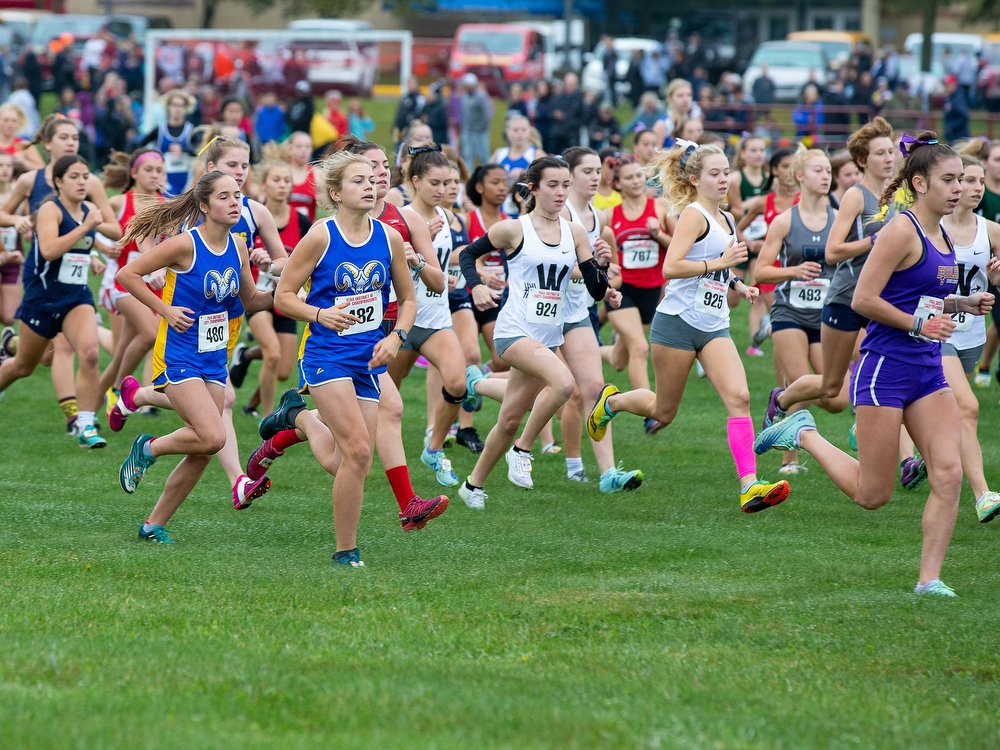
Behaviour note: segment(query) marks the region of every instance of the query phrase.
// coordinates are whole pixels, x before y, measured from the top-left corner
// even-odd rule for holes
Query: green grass
[[[365,570],[334,570],[330,478],[300,445],[272,468],[273,490],[246,512],[234,513],[225,476],[215,463],[169,525],[177,546],[141,544],[135,534],[177,459],[161,460],[131,498],[117,487],[117,468],[138,431],[163,433],[179,425],[176,416],[134,417],[104,451],[83,452],[66,438],[46,370],[10,388],[0,407],[0,566],[0,746],[7,748],[733,748],[985,748],[999,745],[996,615],[1000,599],[995,561],[997,527],[977,524],[968,487],[943,577],[961,596],[952,602],[914,597],[925,490],[898,494],[878,513],[863,512],[841,495],[818,467],[792,479],[793,495],[783,506],[751,517],[739,514],[735,471],[727,448],[724,411],[708,382],[691,377],[678,420],[652,439],[636,417],[615,420],[617,458],[644,471],[647,481],[635,494],[600,496],[593,456],[583,449],[590,485],[567,483],[562,458],[536,457],[534,493],[510,486],[501,467],[490,477],[486,512],[469,511],[451,491],[452,507],[422,532],[402,534],[394,501],[378,461],[369,480],[359,536]],[[424,418],[422,370],[404,382],[406,445],[417,490],[427,497],[438,489],[418,458]],[[987,475],[997,482],[997,386],[980,393]],[[769,357],[746,361],[757,420],[774,377]],[[816,414],[822,430],[844,446],[851,416]],[[243,455],[256,446],[254,421],[236,417]],[[465,449],[451,449],[457,473],[468,474],[475,460]],[[747,347],[743,307],[732,327],[739,347]],[[497,410],[489,403],[476,421],[485,435]],[[776,477],[778,454],[760,460],[763,475]],[[256,366],[237,399],[245,404],[254,384]]]

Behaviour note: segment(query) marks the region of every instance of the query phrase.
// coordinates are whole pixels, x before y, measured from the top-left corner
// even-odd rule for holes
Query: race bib
[[[228,314],[225,310],[218,313],[198,316],[198,352],[202,353],[218,351],[227,348],[229,340],[229,327]]]
[[[461,269],[459,266],[448,266],[448,276],[456,279],[456,284],[455,291],[459,291],[467,287],[467,282]]]
[[[2,240],[3,247],[6,252],[12,252],[19,249],[19,236],[17,230],[12,227],[4,227],[0,229],[0,240]]]
[[[60,283],[70,285],[85,285],[87,282],[90,257],[88,253],[66,253],[62,258],[59,273],[57,278]]]
[[[919,318],[925,322],[938,315],[943,314],[944,303],[943,299],[926,295],[922,295],[914,312],[915,317]],[[914,334],[910,332],[911,336],[927,341],[933,341],[925,336]]]
[[[955,333],[968,331],[972,329],[975,316],[969,313],[957,313],[951,315],[952,320],[955,322],[956,326],[954,330]]]
[[[766,221],[762,215],[758,215],[750,224],[744,232],[744,237],[749,240],[758,240],[763,239],[766,235],[768,230],[768,226]]]
[[[563,302],[563,292],[556,290],[533,289],[529,292],[527,300],[526,321],[531,324],[544,325],[559,325],[561,322]]]
[[[164,171],[167,173],[178,173],[188,171],[190,160],[189,154],[184,153],[179,154],[168,151],[163,154],[164,162]]]
[[[693,308],[696,312],[720,318],[724,317],[728,314],[727,295],[727,283],[709,278],[701,278],[699,282]]]
[[[790,287],[790,302],[792,306],[798,309],[817,310],[823,307],[830,284],[830,280],[817,278],[809,281],[801,280],[792,280]]]
[[[258,270],[258,277],[256,283],[256,288],[263,293],[271,292],[274,288],[274,276],[268,271]]]
[[[365,293],[339,297],[335,298],[335,304],[339,305],[346,302],[347,306],[343,311],[358,318],[359,322],[352,325],[344,331],[340,332],[341,336],[353,335],[374,330],[380,326],[383,317],[382,294],[379,290]]]
[[[446,293],[438,293],[430,290],[422,280],[418,280],[416,287],[416,296],[418,305],[431,305],[442,306],[448,304]]]
[[[651,240],[629,240],[622,243],[622,253],[623,267],[627,269],[638,269],[655,267],[658,263],[659,257],[659,242]]]

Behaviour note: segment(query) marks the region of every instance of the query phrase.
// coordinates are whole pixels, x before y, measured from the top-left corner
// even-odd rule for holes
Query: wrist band
[[[705,268],[704,274],[706,275],[709,273],[707,260],[703,261]]]
[[[923,325],[923,319],[918,316],[914,316],[914,322],[911,328],[910,333],[915,336],[919,336],[921,333]]]
[[[414,271],[418,273],[422,271],[426,265],[426,259],[424,259],[421,255],[421,260],[418,266],[414,267]]]
[[[317,308],[316,319],[315,323],[319,324],[319,317],[322,310],[321,308]]]

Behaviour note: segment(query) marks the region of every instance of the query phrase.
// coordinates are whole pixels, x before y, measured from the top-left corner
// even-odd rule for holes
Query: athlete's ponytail
[[[59,113],[52,113],[44,119],[30,142],[18,144],[18,148],[24,150],[35,145],[48,143],[52,141],[59,127],[66,126],[72,127],[78,131],[79,129],[75,122]]]
[[[679,144],[661,154],[660,158],[652,165],[652,171],[657,174],[663,189],[663,196],[671,206],[673,212],[678,213],[697,199],[697,188],[689,179],[700,175],[706,159],[713,155],[726,155],[719,146],[712,144],[699,146]]]
[[[913,179],[918,175],[929,181],[931,171],[941,159],[959,156],[951,146],[938,142],[936,133],[932,131],[923,131],[914,138],[904,136],[900,146],[905,158],[896,178],[887,185],[879,201],[879,206],[887,206],[891,204],[897,191],[902,187],[907,193],[910,201],[916,202],[917,194],[913,187]]]
[[[792,161],[790,171],[791,178],[798,185],[800,184],[796,175],[804,170],[806,163],[815,158],[822,158],[829,163],[829,157],[825,151],[818,149],[809,149],[804,144],[800,143],[797,149],[792,156]]]
[[[130,221],[126,233],[118,245],[123,247],[133,241],[139,241],[147,237],[163,234],[170,236],[178,234],[187,227],[196,225],[203,215],[201,205],[208,205],[216,183],[220,179],[230,177],[224,173],[216,170],[205,174],[190,188],[175,198],[155,203],[140,210]]]

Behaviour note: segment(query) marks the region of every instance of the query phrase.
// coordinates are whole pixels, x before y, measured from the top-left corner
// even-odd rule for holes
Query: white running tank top
[[[445,223],[432,241],[438,260],[445,274],[446,286],[445,291],[439,294],[429,289],[416,272],[412,272],[417,304],[417,311],[414,326],[427,329],[438,330],[452,326],[447,287],[447,269],[454,246],[449,216],[439,205],[436,210]]]
[[[566,292],[566,305],[563,320],[566,324],[576,323],[589,318],[589,307],[595,303],[594,298],[588,293],[584,279],[571,279]],[[577,212],[571,203],[567,201],[566,205],[571,217],[571,222],[579,225],[585,229],[592,252],[595,242],[600,237],[601,231],[599,214],[592,204],[587,204],[593,216],[594,226],[593,230],[587,230],[582,218]]]
[[[988,234],[987,219],[976,214],[977,230],[973,243],[969,246],[954,245],[954,249],[959,273],[957,295],[966,296],[988,290],[985,267],[991,256],[991,247]],[[959,350],[971,349],[986,344],[986,330],[985,317],[961,313],[952,315],[957,327],[947,342]]]
[[[702,332],[715,332],[729,327],[729,308],[727,300],[727,293],[730,270],[725,269],[689,278],[670,279],[664,290],[664,295],[657,308],[657,312],[678,316],[685,322]],[[692,246],[686,256],[686,260],[695,262],[712,261],[720,258],[735,236],[735,230],[728,217],[729,233],[698,202],[690,203],[707,219],[708,229]]]
[[[577,261],[571,225],[559,216],[560,242],[554,246],[546,244],[538,236],[528,214],[519,217],[523,233],[522,246],[507,258],[509,295],[499,314],[494,331],[494,338],[529,337],[548,347],[557,347],[563,343],[562,329],[565,295],[572,267]]]

